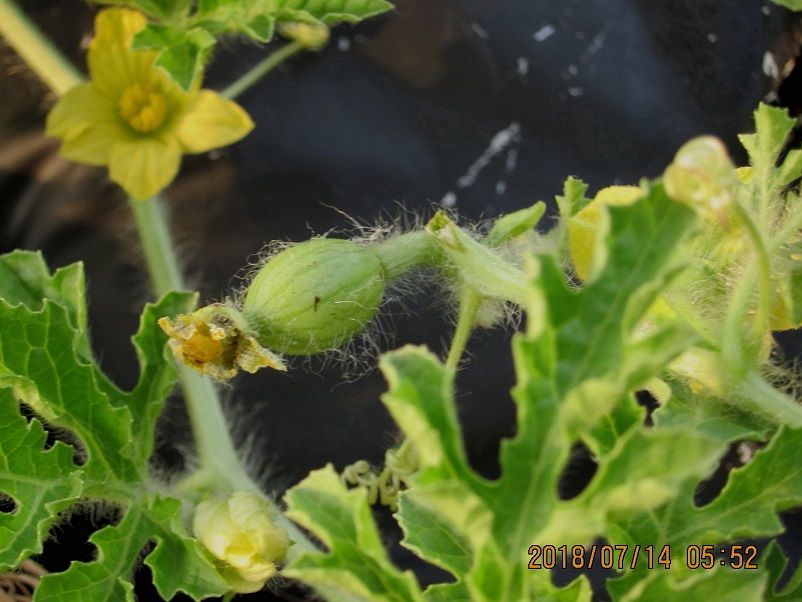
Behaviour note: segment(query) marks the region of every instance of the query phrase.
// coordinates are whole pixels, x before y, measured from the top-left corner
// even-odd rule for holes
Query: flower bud
[[[193,530],[196,537],[217,560],[218,569],[231,585],[233,592],[248,593],[260,590],[269,578],[277,572],[276,563],[283,560],[289,543],[286,532],[272,522],[269,509],[264,499],[252,492],[236,492],[226,497],[215,497],[202,501],[196,508],[193,521]]]
[[[671,165],[665,170],[664,183],[666,192],[672,199],[689,205],[702,215],[719,219],[723,219],[723,213],[733,201],[733,188],[738,180],[734,166],[723,143],[718,138],[711,136],[702,136],[689,141],[680,148]]]
[[[385,286],[384,270],[378,256],[371,250],[355,242],[340,239],[318,238],[289,247],[268,260],[252,280],[245,294],[242,311],[249,328],[256,332],[259,343],[280,352],[296,355],[310,355],[340,346],[365,327],[375,314],[380,304]]]

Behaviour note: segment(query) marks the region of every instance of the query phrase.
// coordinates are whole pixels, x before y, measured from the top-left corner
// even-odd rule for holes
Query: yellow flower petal
[[[147,19],[143,14],[133,9],[115,7],[102,10],[97,14],[95,21],[95,33],[92,46],[108,46],[118,44],[129,46],[133,37],[147,25]]]
[[[134,198],[144,200],[154,195],[170,183],[176,175],[180,164],[181,150],[176,139],[169,137],[142,137],[124,141],[116,141],[110,154],[109,171],[110,178],[121,186]]]
[[[190,106],[178,125],[177,134],[185,152],[192,153],[201,153],[216,148],[228,145],[241,139],[253,129],[254,125],[248,114],[237,104],[210,90],[201,90],[197,95],[194,103]]]
[[[99,108],[104,109],[109,104],[104,97],[98,95],[92,83],[84,83],[70,89],[65,95],[61,97],[48,114],[46,122],[46,134],[50,136],[63,137],[79,135],[92,125],[92,113]]]
[[[196,508],[193,523],[194,534],[200,541],[216,558],[218,568],[233,590],[239,593],[255,592],[262,588],[269,577],[276,573],[276,563],[285,557],[289,542],[286,532],[272,521],[269,509],[264,499],[252,492],[238,491],[227,497],[212,497],[201,501]]]
[[[117,141],[129,138],[129,133],[118,117],[114,105],[90,83],[84,83],[73,88],[60,98],[48,115],[46,123],[46,135],[62,138],[61,155],[71,160],[92,165],[104,165],[108,162],[112,145]]]
[[[145,16],[136,11],[122,8],[111,8],[100,11],[95,19],[95,35],[89,46],[87,61],[91,78],[101,92],[116,100],[127,86],[133,83],[148,82],[154,69],[152,65],[157,53],[153,51],[134,51],[131,47],[133,36],[145,27],[147,22]]]

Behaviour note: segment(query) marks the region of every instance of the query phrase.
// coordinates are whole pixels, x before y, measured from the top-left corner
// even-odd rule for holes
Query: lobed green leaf
[[[195,600],[226,593],[230,586],[217,572],[211,560],[198,542],[188,536],[180,519],[180,502],[176,499],[157,495],[137,500],[125,510],[124,516],[118,524],[106,527],[92,535],[89,541],[97,547],[96,559],[90,562],[73,562],[65,572],[47,574],[36,589],[36,602],[56,602],[67,600],[78,602],[134,602],[132,577],[140,552],[151,542],[155,542],[153,549],[145,555],[144,562],[153,570],[153,582],[162,597],[169,600],[181,591]]]
[[[362,20],[379,15],[393,8],[392,4],[385,0],[273,0],[279,20],[290,21],[314,21],[329,25],[334,25],[340,23],[356,23]]]
[[[719,567],[709,570],[699,569],[681,579],[677,579],[673,572],[659,568],[648,571],[636,589],[628,592],[620,592],[611,588],[613,602],[636,602],[644,600],[658,600],[662,602],[685,602],[689,600],[719,600],[724,599],[748,602],[765,602],[766,576],[753,571],[736,570]]]
[[[299,578],[335,600],[363,600],[367,602],[405,602],[422,600],[415,577],[409,571],[401,572],[390,563],[378,532],[373,522],[365,491],[360,489],[348,491],[331,465],[314,472],[284,495],[288,508],[287,515],[310,531],[322,541],[328,549],[328,553],[318,552],[303,552],[291,560],[284,572],[288,577]]]
[[[356,23],[364,19],[378,15],[391,9],[393,5],[385,0],[199,0],[194,20],[214,33],[241,33],[261,42],[267,42],[272,38],[275,21],[291,21],[314,22],[330,25],[344,22]]]
[[[87,454],[85,470],[87,478],[102,481],[108,478],[130,480],[142,475],[152,450],[154,425],[167,394],[176,380],[176,373],[165,346],[166,338],[156,324],[158,317],[189,311],[195,302],[195,296],[184,293],[169,293],[158,304],[147,304],[140,319],[139,331],[132,339],[139,363],[140,374],[134,389],[129,392],[121,391],[106,378],[93,361],[86,323],[83,270],[80,263],[58,270],[51,276],[40,254],[17,251],[0,257],[0,330],[5,334],[0,341],[0,384],[13,388],[19,398],[53,425],[71,430],[78,436]]]
[[[740,185],[739,201],[752,213],[752,218],[759,228],[763,242],[771,253],[771,275],[774,298],[771,309],[771,328],[778,330],[788,330],[802,325],[802,274],[799,267],[799,258],[802,251],[802,238],[799,233],[802,222],[802,205],[797,194],[788,190],[788,185],[802,177],[802,151],[798,149],[785,152],[796,122],[784,109],[772,107],[761,103],[754,114],[756,133],[739,136],[748,153],[751,170],[746,182]]]
[[[50,274],[39,254],[16,252],[0,257],[0,408],[0,419],[5,427],[0,438],[0,496],[8,497],[14,510],[0,514],[0,566],[9,567],[42,550],[42,542],[59,516],[82,498],[120,505],[123,517],[120,524],[102,530],[91,539],[99,548],[97,561],[73,564],[66,572],[48,575],[37,590],[37,600],[131,600],[131,573],[141,550],[152,540],[156,545],[145,561],[152,569],[157,589],[168,599],[180,590],[196,598],[227,592],[228,587],[194,539],[185,534],[179,515],[180,503],[172,498],[141,498],[148,485],[148,462],[152,452],[155,424],[165,400],[177,377],[166,347],[166,338],[157,325],[158,317],[187,312],[194,306],[194,295],[173,292],[143,310],[139,330],[132,339],[140,367],[139,379],[132,391],[122,391],[109,381],[93,361],[88,336],[81,265],[77,264]],[[49,449],[44,449],[46,435],[39,417],[55,428],[69,444],[58,441]],[[27,423],[20,413],[21,402],[38,415]]]
[[[581,180],[570,175],[564,183],[563,193],[554,197],[559,210],[561,220],[566,220],[582,209],[582,207],[591,200],[585,197],[589,186]]]
[[[140,480],[144,467],[136,465],[132,428],[131,412],[129,408],[111,403],[106,392],[101,390],[96,371],[74,351],[78,343],[78,333],[72,326],[65,309],[46,299],[40,311],[32,311],[22,305],[12,306],[0,299],[0,329],[3,333],[0,343],[0,387],[10,387],[18,399],[30,407],[52,425],[70,430],[77,436],[86,456],[83,467],[87,478],[101,484],[111,480],[127,482]]]
[[[182,30],[163,25],[150,23],[133,38],[133,49],[147,49],[159,51],[154,64],[165,70],[172,79],[184,90],[188,90],[201,74],[208,57],[215,43],[214,37],[204,29],[198,27],[187,30]]]
[[[384,356],[381,366],[391,386],[383,401],[418,452],[422,467],[398,512],[405,535],[404,543],[432,562],[449,549],[448,562],[438,562],[457,577],[456,584],[437,589],[438,594],[464,587],[473,599],[535,599],[546,591],[556,598],[556,588],[544,582],[538,572],[526,573],[519,555],[530,543],[586,541],[605,533],[610,517],[660,506],[681,490],[682,485],[706,475],[721,444],[683,429],[656,434],[636,428],[642,417],[632,401],[631,391],[659,372],[693,340],[684,329],[672,324],[635,338],[636,325],[676,272],[676,249],[691,229],[694,217],[689,210],[670,201],[659,186],[653,186],[641,203],[611,210],[612,224],[607,244],[609,260],[598,280],[579,291],[570,290],[551,256],[540,257],[528,301],[528,336],[515,338],[514,353],[518,383],[513,395],[518,409],[518,434],[502,445],[502,478],[487,484],[470,470],[465,459],[451,392],[451,382],[433,357],[412,347]],[[560,475],[576,436],[589,442],[603,462],[590,487],[578,499],[562,503],[555,494]],[[570,195],[582,196],[584,187],[572,182]],[[470,572],[464,570],[470,559],[465,557],[466,541],[472,557]]]
[[[0,298],[12,305],[22,305],[32,311],[41,311],[45,299],[49,299],[63,307],[68,315],[70,323],[78,334],[77,349],[82,357],[87,358],[91,357],[87,326],[87,314],[83,294],[85,282],[82,264],[78,263],[58,269],[51,275],[40,252],[17,251],[0,256]]]
[[[73,463],[73,451],[69,446],[58,441],[49,449],[45,449],[46,434],[40,422],[34,419],[27,423],[19,413],[18,402],[9,388],[0,388],[0,422],[3,426],[0,435],[0,500],[13,504],[13,510],[0,512],[0,571],[15,567],[28,557],[41,552],[43,541],[59,513],[74,503],[82,492],[81,470]]]
[[[771,0],[776,4],[783,6],[791,10],[798,11],[802,10],[802,0]]]
[[[682,427],[691,428],[695,431],[724,442],[749,439],[754,440],[764,440],[770,433],[770,425],[760,422],[753,416],[739,410],[737,406],[725,404],[721,399],[700,393],[695,394],[687,387],[679,383],[672,383],[671,396],[655,411],[653,418],[656,425],[662,428]]]
[[[776,513],[802,504],[802,429],[782,428],[766,447],[757,452],[751,461],[743,467],[731,471],[727,484],[718,497],[710,503],[701,507],[696,506],[693,497],[696,483],[687,483],[676,498],[658,510],[633,516],[628,520],[618,522],[617,542],[630,544],[648,542],[671,546],[672,554],[679,557],[678,566],[684,563],[683,553],[688,545],[704,543],[718,545],[746,538],[770,537],[782,533],[783,527]],[[626,599],[625,594],[630,591],[640,591],[642,580],[647,579],[647,571],[640,569],[608,584],[608,590],[621,599]]]
[[[242,35],[261,43],[271,42],[278,21],[295,21],[333,25],[340,23],[355,23],[390,10],[393,5],[385,0],[198,0],[197,4],[189,0],[91,0],[99,4],[121,6],[139,10],[154,20],[134,38],[133,47],[137,49],[150,49],[158,52],[155,64],[162,69],[184,90],[190,89],[200,76],[218,37],[228,34]]]
[[[711,473],[715,467],[718,455],[724,451],[724,444],[701,436],[686,428],[648,430],[632,429],[619,439],[615,447],[607,456],[588,487],[577,497],[558,506],[548,524],[538,535],[538,541],[560,545],[567,541],[588,541],[605,532],[608,523],[618,516],[628,516],[658,508],[685,491],[684,486],[696,483]]]
[[[768,580],[764,600],[768,602],[790,602],[802,599],[802,565],[798,565],[791,576],[785,583],[782,588],[778,587],[780,581],[788,567],[788,561],[776,542],[771,542],[766,549],[762,551],[758,560],[760,571],[768,576]]]

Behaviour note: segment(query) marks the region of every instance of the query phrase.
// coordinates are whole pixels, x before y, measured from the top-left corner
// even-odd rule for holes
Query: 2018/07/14
[[[596,566],[605,569],[623,570],[627,568],[634,570],[641,563],[645,563],[647,569],[654,569],[655,566],[670,569],[672,561],[671,549],[669,545],[657,546],[625,545],[594,545],[586,547],[579,545],[568,546],[540,545],[531,545],[527,551],[530,557],[528,568],[534,570],[540,569],[571,568],[579,570]],[[713,569],[718,563],[722,566],[727,565],[734,569],[757,569],[756,557],[758,552],[756,545],[733,545],[728,547],[709,545],[689,545],[684,552],[685,567],[689,569]],[[716,559],[716,551],[720,554],[721,558]]]

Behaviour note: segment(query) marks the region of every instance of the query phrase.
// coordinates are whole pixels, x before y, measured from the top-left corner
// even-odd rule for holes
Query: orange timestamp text
[[[582,570],[596,568],[620,570],[641,568],[670,570],[672,563],[681,563],[685,568],[710,570],[717,566],[728,566],[733,569],[757,569],[758,548],[754,545],[740,545],[718,546],[710,544],[685,546],[683,555],[673,556],[670,545],[592,545],[588,546],[576,545],[532,545],[528,549],[529,560],[528,568],[532,570],[557,568]]]

